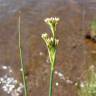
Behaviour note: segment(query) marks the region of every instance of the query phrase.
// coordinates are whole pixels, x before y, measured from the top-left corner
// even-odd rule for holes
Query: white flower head
[[[48,38],[48,34],[46,33],[44,33],[44,35],[43,33],[41,37],[44,39]]]
[[[2,66],[2,69],[6,70],[8,67],[6,66]]]
[[[57,38],[55,41],[55,45],[58,45],[59,41]]]
[[[57,17],[50,17],[52,18],[47,18],[44,20],[46,23],[50,23],[55,22],[55,23],[59,21],[60,19]]]
[[[46,21],[44,22],[48,24],[52,32],[53,36],[54,37],[55,37],[56,27],[58,23],[59,20],[61,20],[57,17],[50,17],[52,18],[47,18],[43,21]]]

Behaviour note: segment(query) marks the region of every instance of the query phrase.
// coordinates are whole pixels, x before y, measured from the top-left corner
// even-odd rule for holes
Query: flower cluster
[[[56,17],[53,18],[52,16],[51,18],[47,18],[44,20],[47,24],[51,25],[51,24],[55,25],[53,24],[58,24],[58,22],[60,19]]]
[[[50,48],[55,47],[55,49],[58,44],[59,40],[55,38],[56,32],[55,34],[56,30],[56,25],[58,24],[59,18],[54,17],[56,18],[50,17],[52,18],[47,18],[44,20],[49,26],[52,32],[52,34],[53,36],[49,38],[47,33],[42,34],[42,36],[41,36],[45,42],[48,48]]]
[[[56,47],[58,45],[59,41],[58,39],[54,39],[53,37],[49,38],[48,39],[48,34],[46,33],[41,35],[43,36],[42,37],[48,47],[49,48]]]
[[[44,22],[48,24],[52,32],[54,38],[56,30],[56,26],[58,23],[60,19],[56,17],[50,17],[52,18],[47,18],[43,21],[46,21]]]

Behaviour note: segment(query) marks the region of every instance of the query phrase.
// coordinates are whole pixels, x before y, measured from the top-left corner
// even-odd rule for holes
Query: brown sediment
[[[93,20],[96,16],[96,11],[90,8],[90,5],[92,8],[92,3],[90,3],[86,0],[85,1],[79,0],[40,0],[40,2],[35,0],[32,4],[25,6],[21,9],[22,13],[21,15],[22,19],[21,23],[22,21],[21,27],[22,25],[21,33],[23,52],[23,57],[24,63],[28,69],[28,73],[30,92],[30,96],[48,96],[49,79],[50,65],[47,61],[48,61],[48,54],[43,42],[41,38],[41,34],[45,32],[49,32],[47,33],[50,34],[50,31],[47,26],[44,22],[43,20],[47,17],[56,16],[61,18],[60,22],[58,25],[57,37],[60,39],[57,55],[57,61],[56,70],[61,71],[64,75],[64,76],[69,78],[74,81],[78,80],[82,73],[87,69],[89,65],[91,65],[93,56],[90,52],[93,50],[96,50],[96,43],[91,40],[84,37],[89,28],[88,29],[91,20]],[[20,74],[20,66],[18,60],[19,60],[18,47],[18,35],[17,28],[18,12],[17,12],[13,15],[8,17],[7,21],[1,22],[0,25],[0,66],[3,65],[8,65],[12,67],[14,76],[16,78],[21,81]],[[60,95],[61,96],[77,96],[77,94],[74,85],[69,85],[62,81],[62,80],[58,79],[61,85],[59,86],[58,87],[58,91]],[[57,96],[56,94],[57,87],[56,89],[55,82],[57,79],[54,76],[54,83],[53,87],[54,93],[53,91],[53,96]],[[85,13],[84,17],[83,15],[83,10]],[[44,53],[42,54],[44,55],[40,55],[40,52]],[[77,3],[80,1],[82,3]],[[2,96],[6,96],[6,94],[4,95]]]

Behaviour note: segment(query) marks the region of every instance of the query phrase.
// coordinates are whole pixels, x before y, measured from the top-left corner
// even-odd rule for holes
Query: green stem
[[[21,44],[21,19],[19,15],[18,29],[19,35],[19,54],[20,58],[21,70],[22,68],[21,72],[24,86],[24,96],[28,96],[28,91],[27,88],[28,90],[27,85],[27,80],[25,74],[25,67],[23,63],[23,58]]]
[[[53,54],[49,54],[51,65],[51,70],[50,77],[50,81],[49,92],[49,96],[52,96],[52,88],[53,82],[54,72],[56,59],[56,49],[54,47],[53,50],[51,52],[55,54],[51,55]]]
[[[55,40],[56,28],[53,27],[55,26],[51,26],[51,29],[54,40]]]
[[[52,70],[51,68],[50,80],[49,92],[49,96],[52,96],[52,89],[53,79],[54,73],[54,69]]]

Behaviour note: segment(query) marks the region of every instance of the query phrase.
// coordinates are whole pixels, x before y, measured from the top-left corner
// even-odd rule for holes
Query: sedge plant
[[[52,96],[52,86],[54,73],[56,62],[56,51],[59,40],[56,38],[56,29],[59,19],[59,18],[54,17],[56,18],[50,17],[52,18],[47,18],[43,21],[45,21],[45,23],[47,23],[50,29],[52,34],[50,38],[47,33],[42,34],[42,36],[41,36],[45,43],[47,47],[48,52],[51,65],[50,79],[49,92],[49,96]]]
[[[18,24],[18,31],[19,39],[18,37],[19,50],[19,56],[20,60],[21,70],[22,79],[24,87],[24,96],[28,96],[28,92],[27,83],[27,78],[25,74],[26,74],[25,65],[23,62],[23,53],[21,43],[21,17],[19,15]]]

